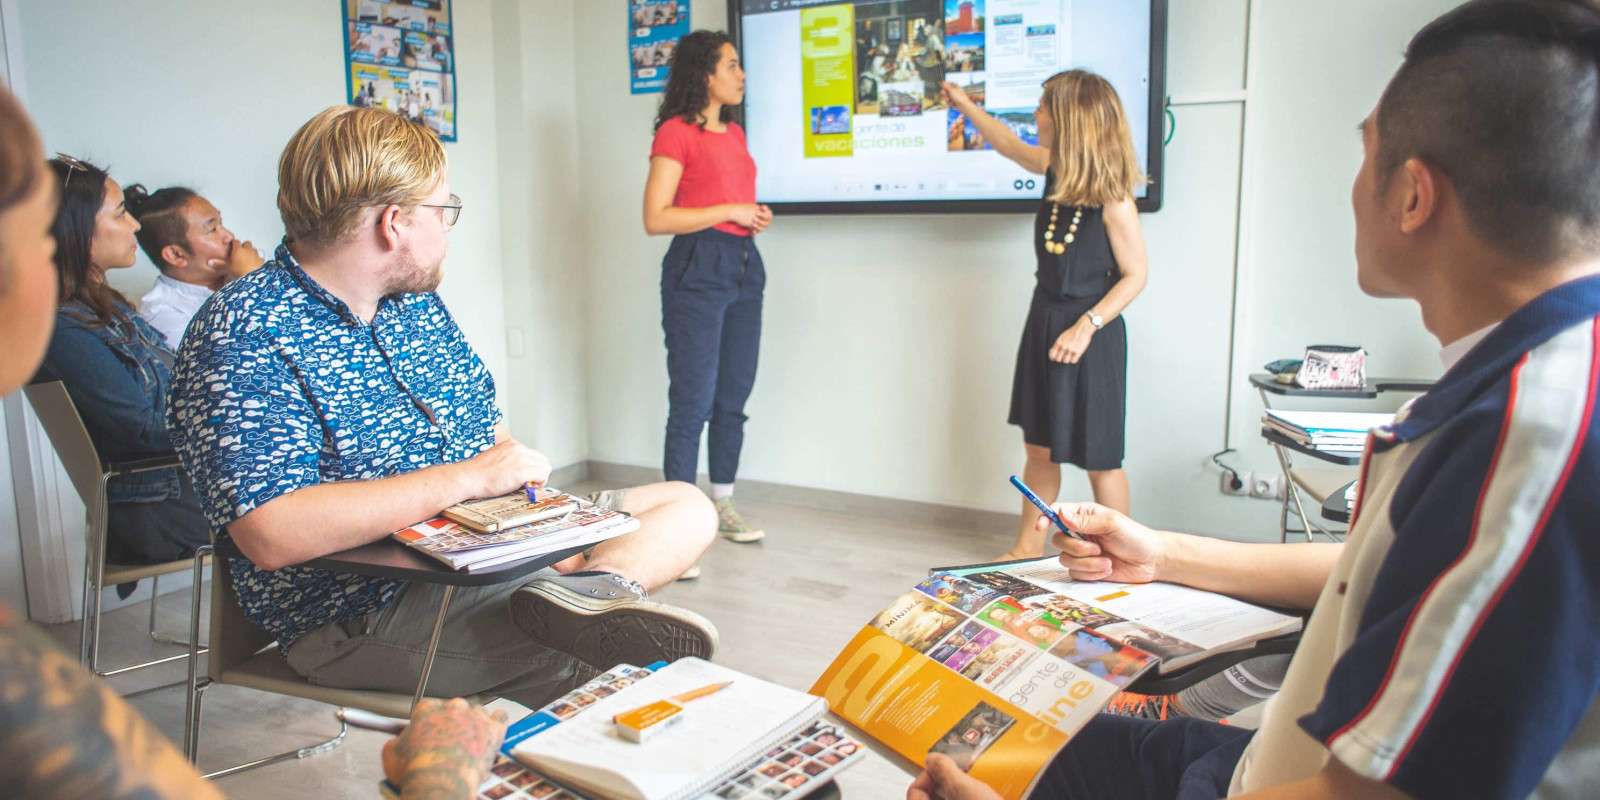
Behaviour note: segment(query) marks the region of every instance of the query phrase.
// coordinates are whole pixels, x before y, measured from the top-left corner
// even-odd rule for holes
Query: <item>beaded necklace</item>
[[[1066,245],[1073,242],[1083,213],[1083,206],[1076,207],[1074,217],[1069,225],[1068,230],[1061,241],[1051,241],[1056,229],[1059,205],[1052,202],[1049,223],[1044,235],[1044,246],[1047,251],[1058,256],[1066,252]]]

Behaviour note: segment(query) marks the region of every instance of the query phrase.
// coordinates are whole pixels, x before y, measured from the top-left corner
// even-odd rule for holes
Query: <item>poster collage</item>
[[[444,142],[457,140],[455,66],[453,54],[451,0],[340,0],[344,12],[348,103],[355,106],[383,108],[401,114],[434,130]]]
[[[629,11],[630,90],[632,94],[658,93],[665,90],[678,41],[690,31],[690,17],[689,0],[627,0]]]

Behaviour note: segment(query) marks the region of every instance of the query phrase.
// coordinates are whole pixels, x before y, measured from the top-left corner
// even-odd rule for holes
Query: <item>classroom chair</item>
[[[157,454],[143,459],[115,463],[102,460],[63,383],[54,381],[25,386],[25,394],[87,511],[86,545],[82,620],[80,624],[80,661],[102,678],[122,674],[192,657],[187,652],[103,671],[100,666],[100,628],[102,620],[102,591],[105,587],[150,578],[153,582],[148,631],[153,641],[190,648],[191,643],[157,632],[156,623],[160,576],[181,572],[192,567],[190,559],[147,565],[120,565],[105,563],[108,516],[107,483],[112,477],[182,466],[174,453]],[[192,613],[200,597],[200,585],[191,587]],[[136,694],[179,685],[181,681],[132,693]],[[206,653],[202,645],[197,652]]]
[[[203,693],[214,685],[231,685],[326,703],[334,706],[355,708],[390,717],[409,719],[414,697],[410,694],[368,690],[339,689],[316,685],[294,671],[280,655],[273,637],[247,620],[233,587],[229,569],[230,557],[211,546],[202,549],[211,557],[211,588],[210,647],[205,676],[200,677],[196,658],[191,658],[184,742],[185,754],[198,765]],[[323,742],[208,773],[208,780],[294,759],[301,759],[331,751],[341,745],[349,729],[342,716],[336,713],[340,731]],[[199,636],[198,615],[191,615],[191,642]],[[196,586],[202,579],[202,564],[194,563]],[[468,699],[482,703],[494,698],[483,696]],[[196,611],[199,606],[199,597],[192,598]]]

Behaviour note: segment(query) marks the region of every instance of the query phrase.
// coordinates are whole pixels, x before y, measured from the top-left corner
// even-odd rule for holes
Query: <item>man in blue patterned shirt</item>
[[[317,115],[292,137],[280,161],[278,205],[288,234],[271,263],[217,292],[198,312],[179,356],[168,421],[174,443],[201,493],[210,522],[250,559],[232,561],[232,580],[247,618],[277,637],[292,668],[319,685],[409,692],[415,684],[441,599],[442,587],[336,573],[294,565],[377,540],[465,499],[499,495],[548,478],[551,467],[545,456],[512,439],[495,404],[495,384],[435,292],[460,200],[450,193],[445,152],[434,134],[387,111],[336,106]],[[716,629],[694,613],[646,600],[647,591],[674,580],[715,537],[716,515],[705,497],[686,484],[659,484],[603,493],[596,500],[637,516],[642,528],[541,573],[529,584],[455,590],[429,684],[430,693],[448,696],[490,692],[535,706],[621,660],[639,664],[714,653]]]

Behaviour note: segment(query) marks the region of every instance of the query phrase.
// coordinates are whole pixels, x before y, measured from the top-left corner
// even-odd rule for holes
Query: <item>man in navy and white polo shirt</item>
[[[1421,798],[1600,798],[1600,426],[1594,423],[1600,368],[1600,6],[1581,0],[1475,0],[1443,16],[1414,37],[1402,66],[1362,127],[1365,159],[1353,189],[1359,285],[1371,296],[1412,298],[1443,347],[1446,372],[1437,385],[1370,438],[1350,534],[1346,544],[1248,544],[1152,530],[1093,503],[1057,507],[1088,542],[1055,538],[1076,578],[1177,582],[1265,604],[1315,610],[1283,684],[1255,733],[1190,718],[1161,721],[1101,715],[1068,745],[1032,798]],[[909,791],[909,800],[981,800],[998,796],[937,754]]]

